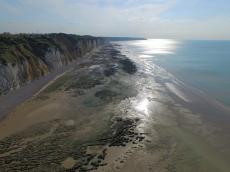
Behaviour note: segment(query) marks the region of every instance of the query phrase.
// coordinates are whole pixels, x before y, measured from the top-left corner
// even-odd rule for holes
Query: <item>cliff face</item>
[[[4,93],[12,89],[17,88],[21,86],[25,83],[45,75],[49,72],[64,65],[71,63],[74,60],[76,60],[82,57],[88,52],[100,45],[104,43],[104,39],[102,38],[86,36],[81,36],[66,34],[60,34],[32,35],[24,34],[16,35],[2,34],[0,37],[0,94]]]

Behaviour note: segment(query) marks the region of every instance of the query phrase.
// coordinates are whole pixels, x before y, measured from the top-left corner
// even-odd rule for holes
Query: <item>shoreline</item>
[[[73,170],[90,171],[135,172],[144,171],[148,172],[157,171],[202,171],[207,168],[209,172],[224,171],[229,168],[228,160],[230,160],[228,125],[219,126],[222,122],[211,121],[204,118],[202,108],[206,109],[205,113],[214,112],[208,103],[203,107],[206,102],[187,90],[187,88],[168,77],[163,70],[155,66],[151,73],[141,68],[142,63],[138,63],[135,58],[127,55],[120,50],[121,46],[108,44],[83,62],[76,65],[73,69],[44,87],[37,96],[19,106],[11,115],[0,123],[0,165],[5,169],[14,169],[21,170],[25,168],[38,171],[42,168],[48,171],[54,170],[59,171]],[[170,89],[170,84],[173,84],[173,89]],[[28,158],[30,161],[23,160]]]
[[[150,106],[156,106],[156,115],[155,123],[156,129],[159,133],[166,133],[159,136],[163,138],[169,136],[174,139],[179,140],[178,144],[188,147],[194,151],[201,151],[203,146],[206,147],[210,147],[205,152],[199,153],[199,156],[205,156],[211,152],[210,157],[210,161],[217,166],[219,166],[219,170],[224,171],[229,168],[224,158],[230,160],[230,149],[228,145],[230,138],[228,134],[230,130],[229,124],[230,120],[230,113],[229,109],[223,106],[216,101],[213,100],[204,94],[200,94],[200,92],[178,80],[170,73],[161,67],[151,63],[151,69],[147,61],[143,62],[135,56],[132,51],[123,45],[125,47],[119,48],[123,53],[138,64],[139,69],[144,77],[149,77],[149,80],[153,80],[154,87],[157,87],[156,91],[157,97],[162,97],[163,100],[159,100],[154,97],[153,100],[157,99],[160,103],[155,103]],[[190,142],[194,142],[194,145],[189,145],[192,143],[187,143],[186,139],[190,139]],[[165,103],[163,98],[168,99]],[[214,161],[216,155],[218,158]],[[216,171],[210,168],[210,171]],[[225,169],[220,170],[223,166]],[[173,134],[170,130],[174,131]],[[204,161],[203,163],[208,163]]]
[[[196,105],[191,106],[188,108],[193,108],[193,110],[197,110],[196,106],[199,107],[199,103],[201,103],[207,110],[209,105],[211,108],[216,109],[215,112],[210,112],[213,113],[220,113],[220,112],[224,114],[224,116],[229,117],[229,121],[230,119],[230,111],[230,107],[229,107],[220,101],[217,100],[213,97],[208,96],[208,94],[200,89],[190,85],[181,80],[179,80],[175,74],[171,71],[160,65],[156,63],[151,64],[154,66],[151,70],[153,71],[155,70],[159,70],[159,72],[162,72],[162,77],[165,77],[165,80],[159,81],[163,85],[168,88],[169,93],[173,93],[171,95],[175,97],[179,102],[184,104],[186,106],[190,104],[196,103]],[[133,54],[124,53],[128,51],[127,49],[122,50],[120,49],[125,55],[129,57],[130,54],[131,60],[135,60],[137,64],[142,62],[140,62],[136,58],[132,58]],[[207,112],[200,107],[201,108],[197,108],[201,111],[201,113],[207,114]],[[153,74],[153,78],[160,77],[157,73],[155,76]]]
[[[137,146],[142,144],[145,137],[142,133],[140,133],[135,129],[140,122],[138,118],[125,117],[125,113],[121,115],[119,111],[115,111],[119,102],[128,98],[137,95],[131,83],[126,83],[127,78],[130,80],[136,71],[135,65],[125,57],[121,56],[119,52],[109,45],[105,45],[101,50],[97,52],[80,64],[76,64],[72,70],[56,80],[48,86],[34,98],[21,104],[11,115],[0,123],[0,160],[1,168],[5,170],[16,170],[31,169],[39,171],[41,167],[47,171],[54,170],[64,171],[69,169],[82,170],[95,170],[101,168],[110,168],[111,164],[115,159],[109,161],[108,157],[114,154],[113,149],[121,151],[126,151],[133,145]],[[47,158],[40,158],[45,156]],[[28,159],[31,161],[24,161]]]

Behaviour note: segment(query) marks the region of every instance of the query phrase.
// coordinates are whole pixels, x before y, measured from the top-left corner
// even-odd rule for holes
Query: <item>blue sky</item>
[[[155,38],[167,38],[190,39],[230,39],[230,0],[0,0],[0,32],[36,32],[40,33],[55,32],[61,32],[81,34],[88,34],[100,36],[139,36]]]
[[[181,19],[179,18],[196,19],[203,19],[213,17],[226,17],[224,16],[230,17],[230,1],[228,0],[178,0],[176,4],[169,10],[162,15],[165,17],[172,18],[176,18]]]

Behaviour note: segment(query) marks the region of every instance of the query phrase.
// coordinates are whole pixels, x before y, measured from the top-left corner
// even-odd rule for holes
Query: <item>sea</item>
[[[148,72],[151,73],[151,67],[156,66],[163,69],[168,72],[172,76],[179,80],[178,81],[182,82],[186,85],[192,87],[206,95],[211,99],[215,100],[229,108],[230,106],[230,41],[220,40],[184,40],[162,39],[149,39],[145,40],[138,40],[118,42],[122,47],[123,51],[127,52],[133,56],[135,56],[139,63],[143,63],[145,68],[149,68]]]

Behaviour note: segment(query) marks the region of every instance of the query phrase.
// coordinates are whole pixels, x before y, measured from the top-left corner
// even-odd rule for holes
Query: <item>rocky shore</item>
[[[118,51],[108,44],[89,57],[84,59],[81,63],[75,65],[72,70],[68,72],[55,81],[36,96],[20,106],[7,118],[0,124],[0,162],[1,170],[8,171],[91,171],[108,165],[107,156],[112,148],[117,147],[122,147],[126,148],[132,146],[141,145],[146,135],[137,131],[140,118],[122,116],[122,112],[113,107],[123,100],[136,96],[137,92],[131,83],[125,81],[125,78],[135,74],[137,70],[136,65]],[[60,104],[60,106],[52,108],[53,104]],[[120,159],[119,163],[123,163],[125,161]]]
[[[118,172],[152,172],[197,171],[204,172],[229,171],[229,127],[227,118],[225,123],[208,119],[214,109],[203,97],[197,97],[190,92],[186,92],[186,95],[191,102],[184,101],[171,92],[167,85],[174,82],[165,70],[153,64],[151,71],[147,63],[143,63],[139,57],[130,55],[127,49],[121,45],[113,43],[104,45],[72,65],[66,72],[44,87],[33,97],[18,106],[0,122],[0,171],[33,171],[37,172],[66,171]],[[205,113],[196,107],[205,106],[209,111]],[[181,89],[185,87],[178,85],[176,86]]]

